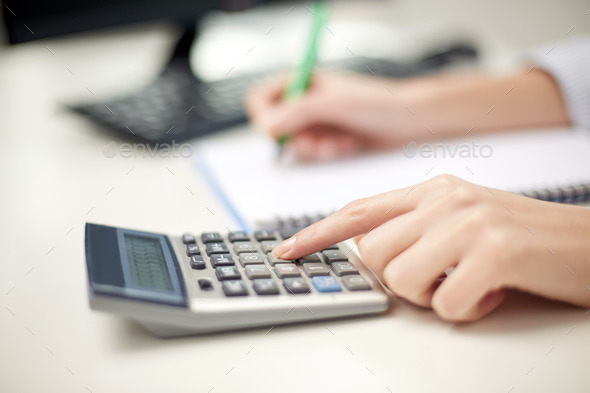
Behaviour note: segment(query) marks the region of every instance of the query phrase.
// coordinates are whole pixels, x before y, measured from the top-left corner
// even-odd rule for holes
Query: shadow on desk
[[[270,330],[283,336],[307,334],[330,326],[329,330],[347,330],[366,333],[379,329],[381,334],[385,331],[398,332],[409,327],[417,329],[427,328],[429,332],[438,328],[454,335],[477,336],[512,334],[518,335],[570,327],[584,317],[587,310],[515,291],[508,291],[504,302],[499,308],[483,319],[472,323],[451,323],[441,320],[432,310],[418,307],[400,299],[393,300],[393,307],[383,315],[371,317],[345,318],[340,319],[256,328],[227,332],[162,339],[153,335],[141,325],[132,320],[112,318],[113,338],[112,349],[116,351],[155,349],[162,346],[167,347],[183,346],[189,343],[194,346],[203,343],[210,344],[219,340],[224,342],[241,341],[268,335]]]
[[[457,324],[453,327],[456,333],[469,334],[501,334],[553,329],[560,326],[568,328],[585,316],[587,309],[577,307],[561,302],[553,301],[517,291],[507,291],[505,299],[501,306],[481,321],[473,323]]]

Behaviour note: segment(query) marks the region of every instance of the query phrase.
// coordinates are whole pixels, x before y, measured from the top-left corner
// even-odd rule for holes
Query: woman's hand
[[[297,100],[283,101],[282,95],[286,82],[286,78],[278,78],[251,91],[246,100],[247,109],[253,123],[274,138],[284,135],[291,135],[290,145],[300,157],[306,159],[329,159],[353,154],[365,149],[388,148],[404,144],[416,137],[416,131],[411,123],[412,113],[406,108],[411,98],[401,93],[402,83],[397,81],[353,75],[325,74],[315,74],[309,89],[304,96]]]
[[[305,229],[279,245],[273,252],[275,256],[286,259],[296,259],[351,237],[357,237],[359,251],[364,262],[395,294],[421,306],[432,307],[442,318],[453,321],[468,321],[478,319],[492,311],[503,301],[503,288],[512,288],[586,307],[590,306],[590,209],[540,201],[506,192],[472,184],[446,174],[409,188],[393,191],[353,202],[325,219]],[[456,268],[445,278],[444,271],[451,267]]]
[[[350,155],[364,150],[385,149],[413,142],[420,142],[434,139],[470,135],[497,130],[509,130],[518,128],[563,125],[568,124],[568,118],[557,85],[549,74],[537,69],[528,72],[525,70],[502,76],[483,74],[438,75],[398,80],[347,74],[321,73],[314,75],[309,90],[298,100],[286,101],[281,98],[287,78],[280,78],[256,88],[247,95],[246,104],[251,121],[259,128],[275,139],[281,135],[290,135],[292,148],[299,157],[306,159],[329,159]]]

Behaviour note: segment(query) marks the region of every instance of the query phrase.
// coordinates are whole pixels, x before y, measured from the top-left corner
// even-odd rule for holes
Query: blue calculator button
[[[331,276],[317,276],[312,278],[312,281],[314,286],[318,292],[340,292],[341,288],[339,284],[335,278]]]

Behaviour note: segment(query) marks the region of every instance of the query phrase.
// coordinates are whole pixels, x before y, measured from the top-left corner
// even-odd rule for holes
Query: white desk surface
[[[89,100],[131,90],[146,83],[160,70],[173,34],[163,25],[26,44],[15,48],[0,48],[0,178],[1,256],[0,271],[0,391],[5,392],[270,392],[432,392],[587,392],[590,385],[590,314],[585,310],[513,293],[498,311],[476,324],[455,325],[440,321],[432,312],[397,300],[388,314],[368,318],[341,320],[165,340],[157,339],[132,322],[89,311],[83,255],[83,226],[88,221],[170,233],[224,229],[231,222],[186,158],[106,158],[102,150],[112,138],[85,120],[59,107],[80,98]],[[537,22],[532,22],[526,6],[512,7],[508,1],[494,3],[451,1],[445,14],[439,3],[399,1],[390,5],[397,21],[440,17],[460,8],[481,16],[481,22],[466,24],[488,30],[499,23],[506,23],[499,33],[511,50],[537,43],[530,30],[536,28],[539,40],[558,38],[574,25],[588,29],[587,8],[578,2],[528,2]],[[519,31],[519,26],[526,31],[510,41],[511,34]]]

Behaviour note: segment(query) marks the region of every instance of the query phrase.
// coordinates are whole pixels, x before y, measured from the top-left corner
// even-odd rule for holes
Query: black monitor
[[[41,0],[4,0],[2,10],[9,42],[13,44],[29,41],[102,28],[151,21],[165,20],[174,22],[184,25],[194,24],[204,14],[212,10],[238,11],[250,8],[260,3],[270,1],[252,0],[53,0],[49,1]]]

